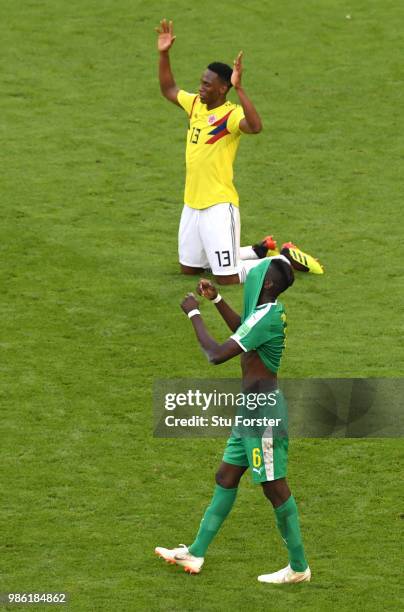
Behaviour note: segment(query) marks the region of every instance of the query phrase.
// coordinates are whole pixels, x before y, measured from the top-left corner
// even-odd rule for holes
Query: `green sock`
[[[296,503],[292,494],[282,505],[274,509],[278,528],[287,547],[290,565],[293,570],[299,572],[303,572],[308,566],[305,556],[300,530],[298,512]]]
[[[216,485],[211,503],[206,510],[201,522],[200,527],[195,540],[189,548],[189,552],[196,557],[204,557],[207,549],[209,545],[219,530],[221,526],[231,509],[235,500],[238,488],[227,489],[220,486]]]

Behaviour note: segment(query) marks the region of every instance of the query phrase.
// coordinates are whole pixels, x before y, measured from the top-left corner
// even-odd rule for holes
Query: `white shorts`
[[[179,260],[182,265],[198,268],[210,268],[215,275],[229,275],[238,273],[238,268],[240,245],[240,223],[239,208],[230,203],[220,203],[201,210],[184,205],[179,226]]]

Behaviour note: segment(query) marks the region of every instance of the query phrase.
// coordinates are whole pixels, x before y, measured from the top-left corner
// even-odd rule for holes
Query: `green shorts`
[[[258,410],[250,411],[243,410],[238,413],[248,424],[233,428],[232,433],[228,441],[224,452],[223,461],[230,464],[241,466],[250,467],[252,471],[253,483],[259,483],[276,480],[287,476],[288,445],[287,404],[281,392],[276,391],[276,404],[262,407]],[[265,419],[279,419],[279,426],[260,426],[248,425],[252,423],[257,423],[254,418]]]
[[[287,476],[288,446],[288,437],[277,438],[267,437],[258,438],[250,437],[236,437],[232,434],[227,442],[223,457],[223,461],[230,464],[240,466],[251,467],[253,483],[259,483],[276,480]]]

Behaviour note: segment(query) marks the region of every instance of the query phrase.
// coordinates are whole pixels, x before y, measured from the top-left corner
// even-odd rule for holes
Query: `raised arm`
[[[164,19],[160,22],[160,26],[155,29],[158,34],[157,46],[159,53],[159,80],[161,93],[170,101],[179,106],[180,106],[177,100],[177,96],[179,89],[176,84],[171,69],[169,55],[169,51],[175,41],[175,37],[173,33],[173,22]]]
[[[216,308],[232,332],[235,332],[241,324],[240,316],[231,308],[219,294],[215,286],[207,279],[201,279],[197,288],[197,293],[202,296],[211,301],[214,301]],[[220,299],[216,301],[219,295]]]
[[[185,314],[191,314],[190,320],[192,324],[198,341],[202,349],[205,353],[210,363],[217,365],[226,361],[242,353],[242,349],[233,339],[229,338],[225,343],[221,344],[217,343],[209,334],[202,319],[198,308],[199,304],[192,294],[188,294],[181,303],[181,307]]]
[[[242,107],[244,111],[245,118],[241,120],[239,126],[241,131],[245,133],[252,133],[256,134],[262,131],[262,123],[260,117],[253,104],[246,94],[243,88],[242,89],[241,79],[243,67],[242,66],[242,59],[243,53],[241,50],[235,60],[234,59],[233,72],[231,78],[232,85],[237,93]]]

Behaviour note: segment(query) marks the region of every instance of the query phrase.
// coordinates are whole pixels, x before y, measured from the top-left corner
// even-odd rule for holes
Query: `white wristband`
[[[196,315],[200,315],[200,313],[199,309],[195,309],[191,310],[191,311],[187,313],[187,315],[190,319],[194,316]]]
[[[215,298],[211,301],[215,304],[219,303],[222,299],[222,296],[218,293],[216,297],[217,298]]]

